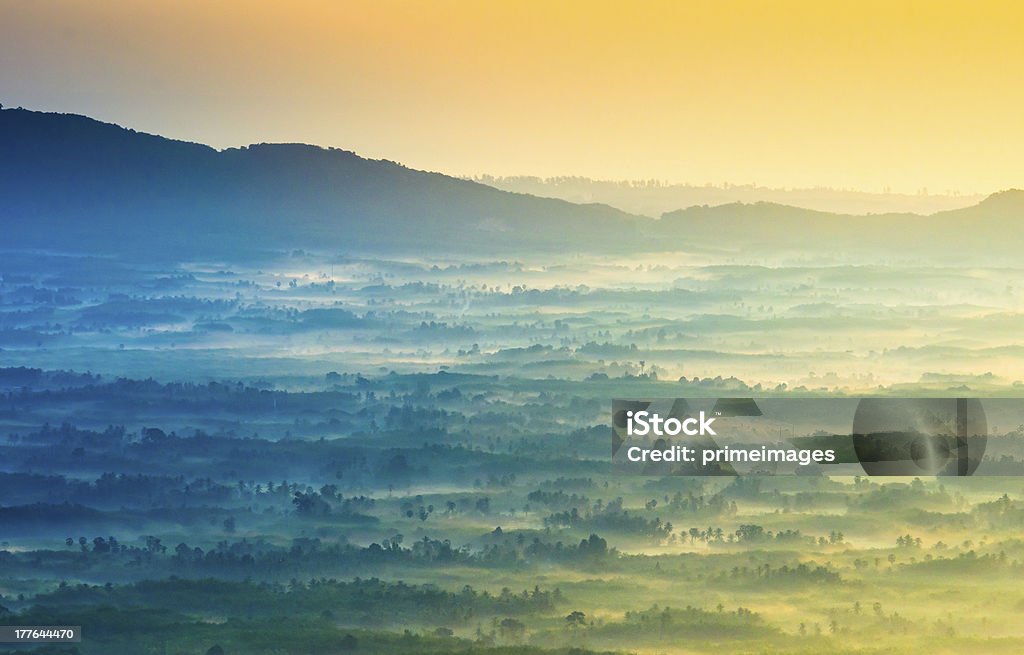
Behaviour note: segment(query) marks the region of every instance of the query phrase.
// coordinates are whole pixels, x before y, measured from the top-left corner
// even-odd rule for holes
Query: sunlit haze
[[[1018,117],[1024,98],[1024,42],[1020,36],[1024,5],[1012,2],[708,2],[704,3],[498,2],[116,2],[16,2],[0,1],[0,99],[5,105],[85,114],[140,130],[226,147],[266,141],[299,141],[351,149],[363,155],[454,174],[584,175],[596,178],[751,183],[780,187],[830,186],[877,191],[988,192],[1024,184],[1024,126]]]

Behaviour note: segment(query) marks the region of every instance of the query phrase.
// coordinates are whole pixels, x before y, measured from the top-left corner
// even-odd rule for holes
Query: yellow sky
[[[341,147],[417,167],[459,174],[573,174],[604,178],[656,178],[677,181],[879,189],[985,192],[1024,184],[1024,2],[726,2],[386,2],[253,2],[0,0],[0,102],[32,108],[82,113],[145,130],[223,147],[261,141],[301,141]]]

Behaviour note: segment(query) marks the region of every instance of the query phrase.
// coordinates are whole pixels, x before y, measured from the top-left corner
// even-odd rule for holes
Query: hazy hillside
[[[752,250],[769,252],[792,251],[811,258],[817,254],[852,252],[885,256],[985,260],[993,257],[1016,258],[1024,244],[1024,191],[1014,189],[994,194],[974,206],[927,215],[903,214],[844,215],[766,203],[701,206],[665,213],[654,230],[660,239],[685,238],[697,243],[714,244],[725,250]]]
[[[737,203],[769,202],[816,210],[850,214],[907,213],[927,214],[970,206],[983,199],[984,195],[974,194],[873,192],[830,188],[774,188],[748,184],[676,184],[653,180],[600,180],[576,176],[549,177],[480,175],[471,179],[503,190],[561,199],[579,203],[603,203],[636,214],[654,216],[683,207]]]
[[[128,254],[146,258],[188,256],[192,258],[295,248],[475,255],[515,255],[534,251],[611,252],[742,249],[752,253],[798,252],[805,256],[824,250],[883,256],[977,257],[1015,257],[1023,245],[1024,192],[999,193],[974,206],[925,216],[906,214],[839,215],[769,203],[697,206],[664,214],[661,220],[628,214],[605,205],[582,205],[499,190],[479,183],[410,169],[390,161],[364,159],[349,151],[296,144],[263,144],[219,151],[203,145],[170,140],[79,116],[13,109],[0,111],[0,218],[5,228],[4,246]]]
[[[297,247],[418,249],[499,251],[514,247],[566,247],[585,234],[590,247],[608,247],[621,242],[624,228],[639,219],[605,206],[585,206],[500,191],[487,186],[442,175],[411,170],[393,162],[364,159],[348,151],[293,144],[262,144],[219,152],[206,146],[165,139],[74,115],[40,113],[20,109],[0,111],[0,210],[8,230],[7,245],[59,248],[80,247],[110,251],[187,246],[190,253]]]

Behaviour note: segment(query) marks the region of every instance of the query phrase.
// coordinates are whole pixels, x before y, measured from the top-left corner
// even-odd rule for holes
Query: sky
[[[0,0],[0,100],[5,106],[84,114],[144,131],[225,148],[259,142],[304,142],[353,150],[362,155],[458,175],[577,175],[603,179],[658,179],[672,182],[757,184],[775,187],[834,187],[872,191],[984,193],[1024,185],[1024,51],[1022,2],[786,1],[631,2],[573,1],[324,1],[254,2],[172,0]]]

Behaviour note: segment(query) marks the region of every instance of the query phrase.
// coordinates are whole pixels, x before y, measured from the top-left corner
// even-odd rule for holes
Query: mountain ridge
[[[497,189],[474,181],[410,168],[389,160],[364,158],[352,151],[298,143],[261,143],[219,150],[206,145],[149,134],[75,114],[45,113],[18,108],[0,110],[0,215],[7,230],[7,246],[140,254],[144,256],[182,256],[302,248],[490,255],[527,250],[541,252],[618,252],[698,248],[802,250],[834,246],[870,251],[880,248],[936,249],[941,252],[990,247],[1002,251],[1024,247],[1024,190],[1011,189],[990,195],[975,206],[927,214],[843,214],[768,202],[698,205],[663,213],[658,219],[629,213],[604,204],[583,204]],[[907,230],[921,232],[909,239]]]
[[[336,248],[457,247],[459,241],[488,252],[500,238],[517,240],[523,246],[560,248],[575,242],[580,230],[603,230],[592,245],[614,248],[617,231],[642,219],[603,205],[577,205],[564,201],[511,193],[437,173],[417,171],[394,162],[363,158],[350,151],[304,144],[261,144],[217,150],[202,144],[167,139],[76,115],[5,109],[0,112],[0,190],[4,198],[5,223],[22,227],[14,236],[26,245],[61,247],[66,232],[102,248],[103,240],[86,229],[140,238],[138,221],[145,221],[172,245],[196,246],[185,232],[200,230],[213,237],[230,238],[254,229],[263,242],[272,238],[282,248],[317,245]]]
[[[750,204],[763,201],[842,214],[860,215],[886,213],[904,213],[927,214],[969,206],[980,202],[986,195],[973,193],[903,193],[887,190],[879,192],[825,187],[768,187],[752,184],[699,184],[653,180],[623,180],[595,179],[579,176],[497,176],[483,174],[469,178],[503,190],[524,192],[539,196],[560,198],[574,202],[602,202],[629,212],[653,217],[682,208],[703,205],[718,205],[740,202]]]

